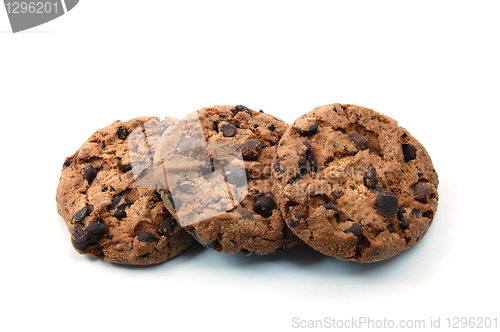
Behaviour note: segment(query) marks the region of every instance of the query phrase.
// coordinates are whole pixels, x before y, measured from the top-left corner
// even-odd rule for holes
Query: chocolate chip
[[[69,157],[67,158],[66,158],[63,164],[63,168],[65,168],[71,165],[73,160],[73,158]]]
[[[217,120],[213,122],[214,126],[214,130],[217,132],[219,132],[219,124],[224,123],[229,121],[226,120]]]
[[[129,199],[125,197],[121,196],[116,196],[113,200],[111,207],[110,205],[110,210],[116,218],[121,219],[127,217],[126,208],[131,205],[131,203]]]
[[[170,236],[176,228],[177,222],[175,219],[171,218],[170,218],[161,222],[159,226],[158,233],[159,234],[163,236]]]
[[[305,155],[308,162],[308,169],[310,172],[317,173],[318,171],[318,166],[317,166],[314,154],[312,147],[310,143],[306,141],[303,142],[303,143],[306,147],[306,153]]]
[[[233,111],[233,115],[235,115],[241,112],[244,112],[250,115],[252,115],[252,111],[248,108],[242,105],[236,105]]]
[[[420,218],[421,216],[421,210],[418,208],[413,208],[413,209],[410,215],[413,218]]]
[[[273,132],[274,132],[276,128],[274,124],[270,124],[268,127],[269,130]]]
[[[372,147],[371,146],[368,140],[365,136],[358,134],[360,133],[355,132],[351,132],[349,136],[350,140],[353,142],[357,149],[362,150],[370,149]]]
[[[269,217],[272,215],[273,211],[276,207],[276,205],[274,201],[269,197],[265,196],[261,196],[255,201],[254,206],[254,211],[260,215],[264,217]]]
[[[316,162],[310,162],[309,169],[312,173],[318,173],[318,165],[316,165]]]
[[[88,205],[86,205],[74,215],[72,219],[78,222],[82,221],[84,218],[90,214],[90,206]]]
[[[407,162],[408,162],[416,158],[416,154],[417,150],[415,146],[410,144],[402,144],[402,146],[404,157],[404,161]]]
[[[226,169],[226,178],[227,182],[228,182],[235,185],[235,186],[239,187],[243,186],[247,184],[247,178],[245,170],[243,167],[231,167]]]
[[[338,210],[334,205],[330,204],[326,203],[328,204],[324,204],[323,207],[327,210],[333,210],[337,212],[338,212]]]
[[[413,190],[415,195],[416,200],[417,200],[423,203],[426,203],[427,201],[431,196],[432,192],[430,187],[428,183],[426,182],[420,182],[415,185],[415,186]]]
[[[79,250],[82,251],[86,249],[90,242],[89,239],[87,232],[84,228],[84,225],[80,223],[76,223],[74,227],[72,233],[73,237],[72,240],[72,244],[74,248]]]
[[[301,175],[304,175],[309,174],[309,163],[306,159],[301,157],[299,160],[298,165],[299,171]]]
[[[279,162],[283,161],[279,158],[277,158],[273,166],[274,171],[278,173],[284,174],[284,170],[282,169],[281,168],[281,163]]]
[[[396,196],[391,192],[387,191],[384,191],[377,193],[376,204],[376,206],[379,212],[383,214],[386,218],[389,218],[396,214],[398,210],[398,200]]]
[[[316,121],[309,119],[301,119],[297,121],[296,120],[295,126],[299,135],[305,137],[315,135],[318,131],[318,124]]]
[[[363,236],[362,226],[358,223],[353,223],[351,227],[344,231],[346,233],[352,233],[358,240],[359,241]]]
[[[307,206],[301,205],[296,208],[295,208],[293,212],[293,216],[297,219],[307,219],[309,215],[309,211]]]
[[[97,172],[94,167],[90,164],[87,164],[84,170],[84,179],[87,180],[88,184],[91,184],[92,182],[95,178],[97,174]]]
[[[296,183],[300,180],[300,176],[296,176],[292,178],[287,182],[288,185],[292,185]]]
[[[303,145],[307,148],[306,149],[305,155],[307,160],[314,160],[314,153],[311,144],[307,141],[302,141]]]
[[[301,175],[304,175],[312,173],[317,173],[318,169],[318,167],[315,162],[312,162],[307,160],[303,158],[300,158],[298,164],[299,171]]]
[[[370,188],[374,188],[377,186],[378,180],[378,175],[374,167],[370,165],[369,165],[367,170],[363,177],[365,186],[369,187]]]
[[[408,221],[406,220],[404,216],[405,210],[402,208],[400,208],[397,213],[398,220],[401,222],[400,228],[404,230],[408,229],[410,225]]]
[[[122,159],[119,159],[118,162],[118,168],[124,173],[128,172],[128,171],[132,170],[132,165],[130,164],[123,164],[123,163]]]
[[[95,220],[90,223],[87,228],[87,232],[89,240],[92,243],[98,242],[108,231],[108,227],[104,224],[102,220]]]
[[[117,135],[120,140],[124,140],[128,137],[129,133],[128,129],[123,127],[119,127],[117,130]]]
[[[258,139],[249,139],[240,146],[241,152],[244,160],[256,160],[260,155],[264,146],[264,144],[262,140]]]
[[[157,241],[157,239],[154,235],[149,232],[143,232],[138,235],[137,234],[137,239],[141,242],[153,242]]]
[[[228,123],[223,124],[221,127],[220,131],[222,131],[223,136],[226,137],[232,137],[236,136],[237,131],[237,127],[234,124],[230,123],[226,122]]]
[[[291,201],[290,205],[287,209],[287,215],[288,225],[293,228],[300,227],[301,223],[303,223],[305,219],[309,218],[309,209],[307,205],[301,205],[295,202]]]
[[[179,154],[187,153],[194,149],[196,147],[197,143],[195,139],[189,136],[184,136],[179,142],[175,150],[176,153]]]

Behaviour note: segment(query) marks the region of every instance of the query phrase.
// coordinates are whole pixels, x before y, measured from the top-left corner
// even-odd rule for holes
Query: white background
[[[444,330],[447,317],[498,317],[499,286],[498,257],[499,210],[498,122],[500,82],[500,7],[497,1],[281,1],[168,1],[82,0],[71,12],[49,23],[18,34],[12,34],[5,10],[0,7],[1,206],[1,293],[0,330],[5,331],[187,331],[288,331],[300,320],[368,318],[375,320],[424,320],[428,330],[432,319],[440,318]],[[417,246],[390,260],[372,264],[346,263],[302,247],[272,258],[225,255],[196,246],[171,261],[152,267],[124,267],[78,255],[71,246],[65,224],[56,212],[55,193],[63,160],[74,152],[94,131],[115,121],[146,115],[179,117],[203,107],[219,104],[241,104],[276,115],[289,122],[315,107],[336,102],[367,106],[396,119],[426,146],[440,177],[440,204],[432,228]]]

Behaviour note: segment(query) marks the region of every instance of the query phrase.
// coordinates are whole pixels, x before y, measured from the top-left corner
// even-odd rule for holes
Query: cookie
[[[162,179],[166,184],[162,196],[166,205],[177,217],[182,226],[205,247],[224,253],[232,254],[236,253],[264,255],[279,252],[301,242],[287,227],[278,208],[278,203],[272,189],[275,180],[271,175],[271,165],[275,155],[277,145],[287,126],[285,122],[261,111],[257,112],[242,105],[208,107],[192,113],[164,133],[155,156],[155,161],[163,170]]]
[[[282,136],[273,165],[273,176],[282,180],[274,191],[279,197],[278,202],[287,224],[294,233],[310,246],[323,253],[344,260],[371,262],[387,259],[413,246],[422,239],[432,222],[437,209],[438,195],[438,177],[428,154],[423,146],[405,129],[399,126],[396,121],[373,110],[353,105],[332,104],[319,107],[297,119]]]
[[[56,197],[58,211],[67,224],[73,246],[79,253],[86,254],[112,262],[131,265],[146,265],[159,263],[177,255],[189,246],[193,241],[192,237],[182,228],[164,206],[159,192],[154,189],[152,170],[153,150],[162,132],[173,120],[167,120],[162,123],[158,118],[140,117],[126,122],[117,121],[106,127],[95,132],[81,147],[77,152],[65,160],[62,171]]]

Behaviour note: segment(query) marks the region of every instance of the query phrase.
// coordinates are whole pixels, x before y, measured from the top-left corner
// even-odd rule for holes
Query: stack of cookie
[[[290,126],[272,115],[240,106],[218,106],[204,108],[179,121],[169,118],[140,117],[126,122],[118,121],[94,133],[75,154],[65,160],[57,192],[57,206],[70,231],[72,244],[77,251],[112,262],[133,265],[148,265],[162,262],[182,252],[196,240],[206,247],[220,252],[264,255],[277,253],[304,243],[325,254],[344,260],[371,262],[387,259],[415,245],[425,234],[431,224],[437,208],[438,194],[438,178],[428,154],[423,146],[394,120],[370,109],[353,105],[332,104],[319,107],[300,117]]]

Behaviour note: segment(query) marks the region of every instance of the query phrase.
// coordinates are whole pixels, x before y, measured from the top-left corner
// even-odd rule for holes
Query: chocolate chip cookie
[[[148,265],[162,262],[177,255],[189,246],[193,241],[192,237],[182,228],[164,206],[159,193],[155,189],[151,174],[154,149],[160,136],[172,120],[161,121],[157,118],[141,117],[125,122],[117,121],[110,125],[95,132],[81,147],[77,152],[65,160],[56,197],[58,211],[65,221],[71,235],[71,241],[76,251],[112,262],[133,265]]]
[[[272,191],[275,179],[271,175],[271,166],[278,142],[288,126],[285,122],[261,111],[257,112],[242,105],[207,107],[190,114],[175,126],[168,129],[163,135],[155,156],[155,161],[163,170],[163,181],[168,189],[163,191],[163,198],[166,205],[178,219],[182,226],[202,244],[207,247],[223,253],[264,254],[271,254],[291,247],[301,242],[287,227],[278,208],[278,203]]]
[[[319,107],[297,119],[287,130],[282,137],[273,166],[273,175],[281,180],[281,186],[274,189],[279,198],[277,202],[290,229],[305,242],[320,252],[344,260],[371,262],[387,259],[415,245],[426,233],[436,213],[438,198],[438,178],[428,153],[420,143],[394,120],[371,109],[353,105],[332,104]]]

